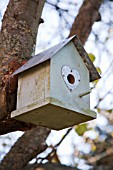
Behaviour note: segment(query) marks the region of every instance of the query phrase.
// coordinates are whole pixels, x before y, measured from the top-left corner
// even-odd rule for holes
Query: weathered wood
[[[86,66],[74,45],[73,42],[70,42],[54,54],[54,56],[50,58],[50,61],[48,60],[26,70],[18,75],[18,81],[17,104],[17,110],[13,111],[11,114],[13,118],[18,120],[37,125],[47,127],[53,129],[58,130],[72,126],[76,124],[82,123],[96,118],[96,113],[90,110],[90,95],[86,93],[90,92],[89,81],[89,71]],[[68,84],[72,89],[74,85],[74,90],[70,90],[67,85],[62,74],[62,68],[66,65],[71,72],[67,72],[66,77],[65,77]],[[68,75],[74,75],[73,70],[78,73],[74,78],[74,82],[69,82]],[[77,75],[79,75],[79,80],[77,84]],[[87,94],[85,96],[79,97],[82,94]],[[30,66],[29,62],[27,66]],[[31,61],[32,65],[34,63]],[[64,74],[66,72],[64,69]]]
[[[19,109],[25,106],[27,106],[36,102],[44,100],[45,96],[45,93],[49,93],[50,92],[46,92],[46,88],[45,83],[49,84],[47,82],[51,80],[47,80],[45,82],[45,78],[47,79],[46,70],[46,63],[48,62],[41,64],[37,67],[34,67],[19,75],[17,96],[17,109]]]

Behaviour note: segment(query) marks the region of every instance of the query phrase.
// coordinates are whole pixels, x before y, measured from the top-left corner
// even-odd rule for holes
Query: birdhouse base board
[[[17,120],[19,120],[28,123],[34,124],[36,125],[51,128],[49,129],[59,130],[76,125],[93,119],[96,118],[96,114],[95,112],[88,109],[84,110],[80,111],[82,112],[73,111],[75,110],[70,110],[66,108],[59,106],[58,107],[58,102],[56,105],[52,103],[50,103],[50,99],[48,99],[38,103],[40,102],[34,103],[30,105],[24,107],[20,109],[16,110],[11,113],[11,117]]]

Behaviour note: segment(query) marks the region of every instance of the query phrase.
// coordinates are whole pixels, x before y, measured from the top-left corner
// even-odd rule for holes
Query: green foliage
[[[5,143],[2,144],[4,148],[5,147],[8,145]]]
[[[107,112],[112,113],[113,110],[111,109],[109,110],[107,110]]]
[[[96,58],[92,53],[89,53],[88,55],[92,62],[94,62]]]
[[[101,69],[98,67],[96,67],[97,72],[101,75],[102,73]],[[92,84],[96,85],[98,83],[99,79],[92,82],[94,83]]]
[[[79,134],[77,135],[82,136],[84,133],[85,132],[89,130],[89,128],[88,128],[86,123],[85,123],[83,124],[82,124],[75,126],[75,131]]]
[[[102,72],[100,68],[98,67],[96,67],[97,70],[99,74],[102,74]]]
[[[92,84],[96,85],[98,83],[99,79],[92,82],[94,83]]]

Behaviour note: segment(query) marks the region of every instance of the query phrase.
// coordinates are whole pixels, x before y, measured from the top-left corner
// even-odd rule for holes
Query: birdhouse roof
[[[80,41],[76,35],[72,36],[74,37],[69,38],[58,44],[38,54],[34,56],[29,60],[22,66],[12,74],[12,76],[16,75],[35,66],[45,61],[46,61],[52,57],[67,44],[71,41],[73,42],[79,54],[83,60],[85,64],[89,71],[90,75],[90,81],[93,81],[100,78],[100,76],[92,62],[88,56],[82,45]]]

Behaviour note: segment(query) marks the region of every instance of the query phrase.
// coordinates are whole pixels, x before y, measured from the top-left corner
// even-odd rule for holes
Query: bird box
[[[98,79],[100,77],[93,64],[86,53],[77,36],[72,37],[62,42],[39,54],[34,56],[25,64],[16,71],[11,75],[13,76],[18,74],[18,80],[17,101],[17,105],[16,110],[11,113],[11,117],[18,120],[37,125],[47,127],[53,129],[58,130],[72,126],[81,123],[91,120],[96,118],[96,113],[90,110],[90,89],[89,82]]]

